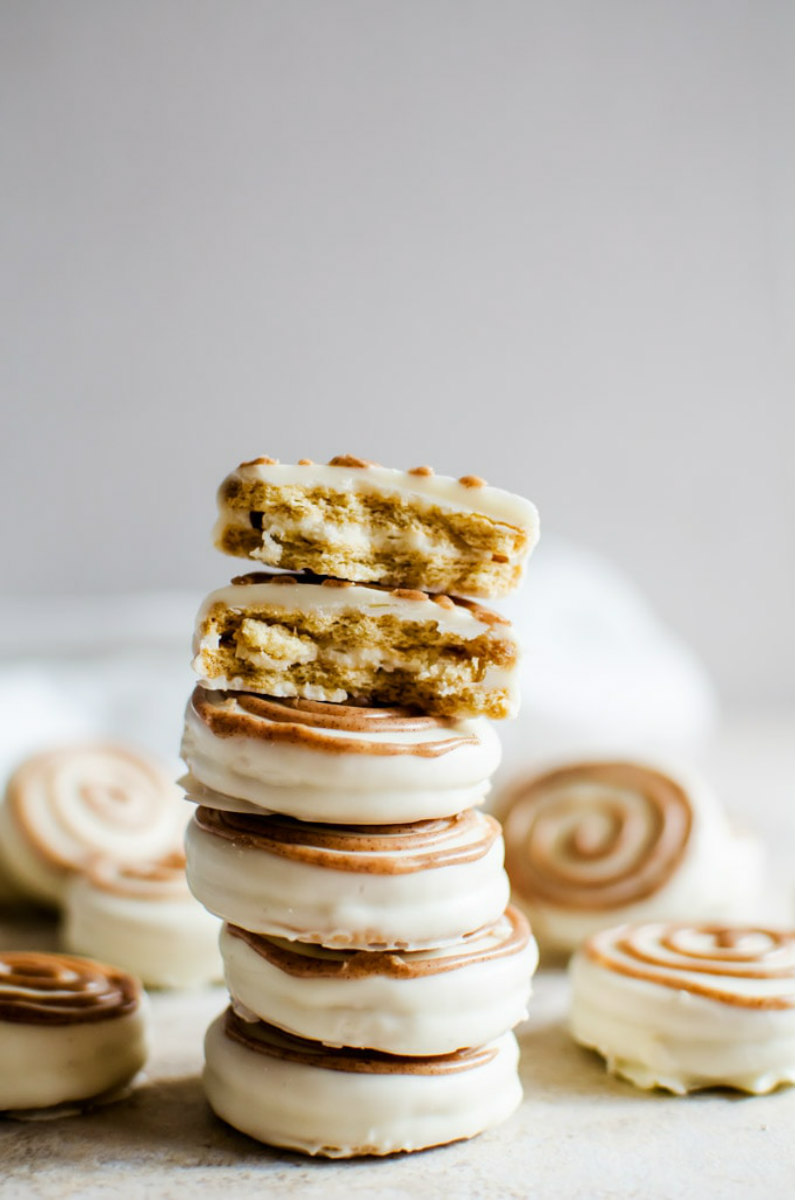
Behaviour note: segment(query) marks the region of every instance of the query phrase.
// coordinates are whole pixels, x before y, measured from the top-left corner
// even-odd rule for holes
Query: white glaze
[[[490,789],[489,779],[500,761],[500,743],[495,731],[484,718],[430,723],[420,720],[416,728],[375,732],[356,730],[322,730],[324,743],[351,745],[351,750],[327,749],[320,743],[293,744],[249,736],[218,736],[188,703],[181,753],[191,773],[182,783],[193,801],[230,810],[282,812],[302,820],[378,824],[399,823],[452,815],[480,804]],[[452,749],[432,757],[411,753],[390,755],[370,752],[384,742],[409,747],[448,741]],[[220,707],[236,701],[213,692],[206,695],[206,702]],[[255,718],[262,727],[275,724],[262,717]]]
[[[136,895],[122,895],[106,888],[96,876],[77,876],[67,890],[62,932],[63,943],[71,951],[115,964],[140,978],[146,986],[169,988],[194,987],[222,979],[223,969],[218,944],[220,926],[217,919],[192,897],[183,875],[183,885],[168,895],[159,895],[157,889],[142,887]]]
[[[795,953],[791,942],[785,953],[775,956],[775,967],[787,971],[785,976],[765,975],[761,962],[747,964],[751,972],[760,971],[762,978],[688,969],[698,962],[699,947],[710,949],[711,937],[694,929],[688,936],[690,960],[660,950],[661,923],[639,926],[623,926],[598,934],[592,941],[606,952],[608,965],[589,957],[584,947],[574,956],[571,966],[572,995],[571,1030],[575,1040],[598,1051],[607,1061],[608,1069],[642,1088],[660,1087],[679,1094],[710,1086],[728,1086],[753,1093],[766,1093],[783,1083],[795,1083]],[[776,997],[789,1005],[784,1008],[753,1007],[707,997],[687,990],[690,985],[761,1003]],[[626,930],[631,930],[651,963],[629,957],[615,944]],[[668,983],[655,982],[621,973],[609,964],[653,972]],[[760,938],[751,935],[746,945],[751,954]]]
[[[497,837],[481,856],[467,862],[398,874],[364,873],[321,866],[273,854],[262,848],[233,842],[202,829],[193,818],[186,834],[187,873],[190,890],[212,912],[245,929],[336,947],[395,947],[417,949],[444,945],[496,921],[508,903],[509,885],[503,869],[503,838]],[[452,833],[447,846],[465,846],[481,835],[483,818],[475,812],[476,821],[468,832]],[[411,851],[393,851],[397,857]]]
[[[58,1025],[39,1025],[0,1020],[0,1110],[44,1109],[70,1102],[86,1101],[126,1085],[144,1065],[149,1051],[149,1001],[143,994],[136,1011],[106,1020]]]
[[[467,486],[454,478],[436,474],[418,475],[396,469],[379,466],[361,468],[315,464],[303,465],[252,462],[239,466],[231,476],[246,482],[260,481],[277,487],[327,488],[342,492],[371,492],[398,497],[410,506],[437,507],[444,510],[480,513],[497,522],[527,530],[531,547],[538,539],[538,512],[533,503],[521,496],[493,486]],[[228,509],[219,492],[219,504],[223,515]]]
[[[517,942],[510,954],[493,954],[511,937],[512,925],[505,916],[489,931],[443,949],[402,954],[401,958],[410,971],[424,963],[442,967],[446,961],[458,960],[454,968],[402,978],[385,968],[378,973],[342,977],[291,974],[258,953],[247,942],[224,927],[221,942],[227,985],[237,1006],[289,1032],[333,1046],[363,1047],[400,1055],[440,1055],[484,1043],[512,1028],[525,1017],[531,977],[537,963],[537,949],[532,938],[524,944]],[[292,943],[292,953],[302,950],[305,957],[340,966],[351,957],[348,953]]]
[[[213,1110],[231,1125],[261,1141],[315,1155],[344,1158],[359,1154],[383,1155],[403,1150],[417,1150],[472,1136],[505,1120],[519,1105],[522,1094],[517,1072],[518,1045],[510,1032],[491,1044],[496,1053],[489,1062],[450,1075],[374,1074],[334,1070],[268,1056],[247,1048],[225,1035],[222,1015],[209,1027],[205,1041],[204,1088]]]

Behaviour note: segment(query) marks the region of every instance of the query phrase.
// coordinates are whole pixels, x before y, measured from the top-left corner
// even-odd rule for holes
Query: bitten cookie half
[[[146,1061],[148,1046],[148,1003],[138,981],[118,968],[66,955],[35,952],[5,952],[0,955],[0,1111],[25,1112],[74,1104],[77,1111],[90,1103],[108,1099],[131,1080]]]
[[[511,907],[493,926],[441,949],[414,951],[335,950],[247,932],[235,926],[225,926],[220,938],[227,983],[236,1009],[245,1017],[257,1017],[291,1033],[330,1045],[366,1048],[399,1055],[438,1055],[489,1042],[524,1019],[538,953],[526,919]]]
[[[209,1027],[205,1041],[204,1088],[215,1113],[238,1130],[266,1143],[310,1154],[338,1158],[419,1150],[475,1135],[502,1122],[519,1106],[522,1095],[518,1074],[518,1044],[510,1032],[484,1046],[447,1055],[417,1059],[352,1049],[334,1050],[288,1035],[262,1022],[245,1022],[230,1008]]]
[[[721,1085],[759,1095],[786,1083],[795,1083],[795,933],[755,927],[677,923],[651,923],[607,929],[589,939],[571,962],[572,996],[571,1031],[577,1042],[602,1054],[610,1071],[645,1089],[659,1087],[678,1094]]]
[[[484,597],[502,596],[519,584],[526,559],[538,539],[538,514],[532,502],[487,484],[476,475],[457,479],[436,475],[428,466],[402,472],[347,455],[334,458],[325,466],[303,460],[294,466],[263,457],[240,465],[222,484],[218,493],[219,517],[213,537],[219,550],[291,571],[303,570],[349,580]]]
[[[450,816],[482,803],[490,788],[489,780],[500,761],[500,743],[494,729],[485,718],[452,719],[423,715],[404,709],[266,697],[243,692],[210,691],[198,685],[188,705],[181,751],[190,773],[182,782],[190,799],[207,807],[253,813],[278,812],[303,820],[350,824],[395,824]]]
[[[390,590],[371,585],[259,573],[237,579],[207,596],[198,614],[194,644],[194,669],[210,689],[249,691],[272,696],[338,702],[353,698],[381,704],[410,706],[434,715],[512,717],[518,708],[517,675],[518,647],[511,623],[498,614],[472,602],[405,589]]]

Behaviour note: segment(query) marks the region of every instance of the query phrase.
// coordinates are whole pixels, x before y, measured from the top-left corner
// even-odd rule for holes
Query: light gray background
[[[791,103],[792,12],[788,0],[395,0],[3,0],[0,10],[2,444],[0,466],[5,592],[18,595],[183,586],[205,591],[234,570],[207,546],[215,485],[238,460],[267,452],[286,460],[351,451],[397,466],[429,462],[449,473],[475,472],[537,500],[545,527],[607,554],[624,568],[707,662],[729,702],[752,705],[791,699],[793,593]]]

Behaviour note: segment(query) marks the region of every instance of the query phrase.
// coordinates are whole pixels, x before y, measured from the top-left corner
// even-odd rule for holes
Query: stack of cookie
[[[187,835],[188,878],[195,896],[225,921],[221,944],[232,1005],[207,1031],[205,1085],[212,1108],[233,1126],[266,1142],[330,1157],[412,1150],[471,1136],[509,1116],[521,1098],[513,1027],[523,1016],[537,953],[525,919],[509,907],[500,825],[478,810],[499,760],[499,742],[485,717],[503,718],[515,712],[516,642],[509,622],[470,598],[504,594],[516,585],[538,532],[533,505],[472,478],[439,478],[427,467],[403,473],[347,457],[286,467],[266,458],[242,465],[222,484],[216,542],[221,550],[279,569],[241,577],[207,597],[197,619],[194,667],[201,678],[188,706],[183,744],[187,794],[198,806]]]

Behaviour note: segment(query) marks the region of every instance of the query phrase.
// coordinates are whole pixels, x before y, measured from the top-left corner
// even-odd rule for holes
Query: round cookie
[[[62,932],[64,943],[70,951],[112,961],[139,977],[147,986],[176,988],[196,986],[222,979],[223,971],[218,945],[219,922],[193,898],[186,883],[184,853],[176,851],[158,861],[125,865],[99,859],[82,875],[74,877],[68,890]]]
[[[537,963],[537,951],[525,918],[511,907],[490,929],[443,949],[408,952],[342,951],[266,937],[227,924],[220,936],[226,979],[236,1010],[244,1016],[252,1015],[291,1033],[329,1045],[366,1048],[399,1055],[422,1056],[448,1054],[463,1047],[480,1046],[510,1029],[525,1017],[531,977]]]
[[[119,969],[85,959],[38,952],[3,952],[0,956],[0,1111],[40,1110],[113,1098],[112,1094],[127,1084],[144,1064],[147,1056],[148,1003],[138,981]]]
[[[333,1050],[286,1034],[262,1022],[245,1022],[230,1008],[209,1027],[205,1041],[204,1087],[210,1104],[217,1115],[242,1132],[264,1142],[313,1155],[347,1157],[417,1150],[472,1136],[505,1120],[518,1107],[522,1094],[517,1072],[518,1045],[510,1032],[484,1046],[438,1057],[409,1058],[362,1050]]]
[[[712,794],[701,783],[688,783],[658,769],[635,762],[601,761],[574,763],[531,778],[513,788],[502,807],[507,867],[515,900],[527,913],[542,952],[569,953],[595,931],[621,922],[660,919],[730,919],[746,915],[760,889],[761,850],[755,839],[734,832]]]
[[[181,753],[191,774],[183,781],[190,798],[209,807],[256,813],[271,810],[303,820],[339,823],[392,824],[451,816],[481,803],[490,789],[489,779],[501,761],[499,738],[485,718],[451,719],[415,714],[409,710],[263,697],[247,693],[211,691],[198,685],[187,707]]]
[[[472,809],[454,818],[393,826],[351,826],[307,824],[283,816],[256,817],[199,807],[188,827],[186,839],[188,885],[195,896],[212,912],[245,929],[335,947],[368,949],[417,949],[442,946],[493,923],[505,909],[510,888],[504,869],[501,829],[495,819]]]
[[[571,963],[572,998],[571,1031],[576,1041],[599,1052],[607,1061],[607,1069],[642,1088],[660,1087],[678,1094],[720,1085],[758,1094],[767,1093],[783,1083],[795,1083],[795,933],[748,927],[651,923],[621,926],[595,934],[575,956]]]
[[[162,855],[179,845],[185,820],[181,794],[164,769],[146,757],[119,746],[101,743],[71,746],[39,754],[25,761],[11,776],[0,811],[0,847],[4,868],[15,885],[33,900],[53,906],[61,906],[70,877],[98,855],[125,862],[145,860]]]

